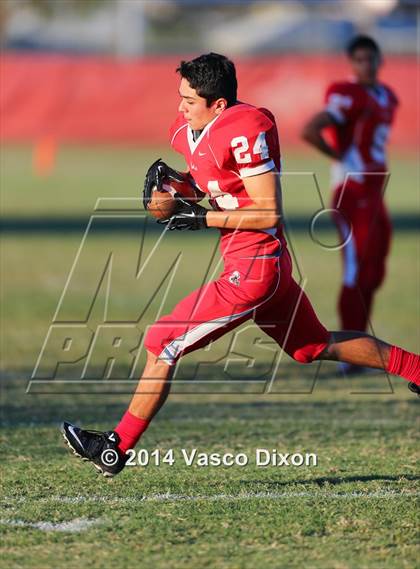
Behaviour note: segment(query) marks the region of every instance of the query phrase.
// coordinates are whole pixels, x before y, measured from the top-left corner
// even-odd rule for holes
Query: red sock
[[[119,435],[120,439],[119,448],[124,452],[134,447],[142,434],[147,428],[150,421],[136,417],[128,411],[126,411],[118,425],[114,430]]]
[[[408,381],[413,382],[417,385],[420,385],[420,356],[405,350],[396,346],[391,346],[389,361],[387,371],[392,374],[400,376]]]

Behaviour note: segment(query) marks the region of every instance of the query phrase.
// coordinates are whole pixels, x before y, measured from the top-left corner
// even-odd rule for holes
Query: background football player
[[[343,279],[338,301],[338,308],[342,329],[366,331],[372,307],[374,294],[383,281],[385,274],[385,264],[390,245],[391,225],[383,198],[387,177],[386,143],[398,103],[397,99],[391,88],[378,81],[378,74],[382,61],[380,49],[374,40],[366,36],[356,36],[349,45],[347,51],[354,77],[350,80],[332,83],[327,89],[325,99],[325,108],[311,119],[303,128],[303,138],[333,160],[332,175],[334,219],[343,243]],[[325,129],[329,129],[331,142],[324,135]],[[351,366],[347,366],[347,371],[358,371]]]
[[[210,343],[251,318],[293,358],[304,364],[318,359],[340,361],[380,368],[409,380],[414,391],[420,383],[420,357],[360,332],[330,332],[320,323],[305,293],[292,277],[292,263],[281,225],[280,152],[276,124],[270,112],[238,101],[235,66],[226,57],[212,53],[181,64],[177,71],[181,74],[179,115],[171,129],[171,146],[184,156],[191,174],[201,190],[209,196],[212,210],[203,207],[195,202],[179,199],[173,216],[165,221],[167,230],[206,230],[216,227],[221,233],[221,252],[225,266],[219,277],[193,292],[176,305],[172,313],[163,317],[150,327],[145,339],[147,363],[127,411],[114,431],[100,432],[85,430],[66,422],[63,426],[63,435],[75,453],[92,463],[108,477],[118,473],[125,466],[127,450],[133,448],[169,395],[172,371],[179,358]],[[143,201],[147,210],[154,189],[160,188],[164,179],[185,177],[158,160],[147,172]]]

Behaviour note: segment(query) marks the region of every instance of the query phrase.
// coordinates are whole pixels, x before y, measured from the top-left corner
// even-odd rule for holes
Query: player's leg
[[[346,362],[358,366],[364,366],[387,370],[390,359],[390,354],[392,346],[381,340],[362,332],[354,331],[332,331],[329,340],[327,347],[314,359]]]
[[[385,259],[388,253],[390,240],[391,226],[383,203],[382,192],[384,181],[384,175],[367,176],[364,183],[360,184],[351,179],[347,181],[346,185],[338,187],[334,194],[333,205],[337,212],[333,217],[341,237],[346,243],[342,249],[343,271],[343,278],[338,300],[338,310],[342,329],[366,331],[369,321],[373,305],[374,294],[381,284],[385,273]]]
[[[226,267],[220,278],[196,290],[178,304],[170,315],[163,317],[149,329],[145,341],[148,357],[147,364],[127,412],[115,430],[121,438],[120,448],[124,451],[134,447],[143,432],[165,401],[169,393],[171,383],[172,369],[180,357],[198,349],[219,338],[252,316],[255,307],[276,290],[279,281],[278,260],[274,258],[255,261],[249,259],[226,263]]]
[[[139,382],[128,408],[128,412],[135,417],[139,417],[148,422],[154,417],[165,402],[170,392],[171,380],[174,367],[169,365],[155,356],[152,352],[147,351],[147,359],[146,364]],[[137,441],[130,443],[126,441],[124,445],[128,448],[132,448]],[[118,427],[115,430],[122,436]]]
[[[119,439],[118,446],[121,451],[125,453],[128,449],[134,448],[141,436],[148,427],[150,422],[165,402],[169,394],[171,385],[171,380],[174,368],[158,358],[151,352],[147,350],[147,359],[145,367],[134,394],[127,410],[114,430],[118,435]]]
[[[171,314],[164,317],[150,328],[146,336],[145,345],[147,352],[147,362],[143,373],[128,409],[114,431],[101,433],[84,430],[67,422],[63,426],[63,434],[70,447],[81,457],[92,462],[104,475],[111,476],[119,472],[125,465],[127,450],[134,447],[155,415],[164,403],[169,393],[173,367],[181,356],[204,346],[220,337],[252,316],[255,307],[262,303],[277,287],[279,279],[277,259],[272,258],[256,263],[251,260],[234,262],[235,270],[228,264],[220,278],[193,292],[179,303]],[[116,460],[115,464],[107,464],[107,455]]]
[[[371,305],[371,295],[363,294],[359,287],[357,281],[360,268],[360,254],[363,242],[367,237],[369,227],[364,216],[364,204],[360,208],[359,203],[363,198],[362,185],[348,178],[345,184],[337,187],[333,195],[332,206],[334,210],[333,219],[336,225],[341,241],[345,243],[341,250],[343,270],[342,281],[337,304],[340,325],[343,330],[365,330]]]
[[[328,345],[315,359],[345,362],[357,366],[383,369],[390,374],[400,376],[408,381],[410,390],[420,395],[420,356],[394,345],[389,344],[379,339],[357,331],[339,331],[331,333]]]
[[[357,280],[357,284],[367,308],[367,321],[369,318],[373,307],[374,297],[384,280],[386,272],[386,261],[390,248],[392,228],[388,213],[382,199],[379,201],[374,201],[369,205],[368,214],[371,219],[371,226],[364,245],[358,245],[360,261],[360,266]]]
[[[339,298],[339,303],[341,318],[341,323],[343,330],[354,330],[365,331],[368,327],[373,307],[375,293],[383,281],[385,274],[385,262],[389,247],[391,227],[383,202],[369,207],[364,211],[362,215],[358,214],[353,221],[354,238],[357,260],[357,273],[352,286],[343,286]],[[366,371],[365,367],[342,362],[339,369],[346,374],[358,373]],[[367,215],[373,219],[371,229],[367,230],[368,219]],[[352,247],[351,242],[347,247]],[[348,250],[344,255],[348,255]]]
[[[105,476],[113,476],[122,470],[127,459],[126,451],[134,447],[154,416],[164,403],[169,393],[173,368],[166,363],[160,360],[151,352],[147,352],[147,361],[143,372],[129,406],[118,425],[113,431],[101,432],[86,430],[67,422],[63,424],[62,432],[67,443],[78,456],[93,463]]]
[[[265,332],[276,340],[291,357],[302,363],[309,363],[315,360],[327,360],[344,362],[354,365],[383,369],[389,373],[400,376],[418,386],[420,385],[420,356],[404,350],[361,332],[353,331],[328,332],[319,321],[307,296],[295,281],[290,277],[286,291],[283,286],[274,297],[265,305],[256,311],[255,321]],[[287,280],[288,268],[291,264],[290,258],[287,253],[281,263],[281,276]]]
[[[332,202],[338,213],[333,216],[343,241],[347,237],[351,226],[351,236],[342,250],[343,268],[343,281],[338,300],[338,309],[342,329],[366,331],[368,327],[373,307],[374,296],[383,281],[385,274],[385,262],[389,249],[391,230],[391,225],[384,204],[382,193],[384,181],[384,175],[377,175],[367,176],[363,186],[352,180],[347,182],[344,194],[342,187],[337,189]],[[342,362],[339,369],[347,374],[364,372],[366,368]]]

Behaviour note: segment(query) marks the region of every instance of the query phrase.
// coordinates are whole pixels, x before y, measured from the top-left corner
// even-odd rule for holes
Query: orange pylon
[[[36,142],[33,153],[33,171],[36,176],[47,176],[51,174],[54,168],[56,159],[57,149],[57,143],[55,138],[51,136],[44,136]]]

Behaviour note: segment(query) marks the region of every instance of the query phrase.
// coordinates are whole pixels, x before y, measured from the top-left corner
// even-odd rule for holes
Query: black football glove
[[[167,225],[167,229],[172,230],[176,229],[179,230],[199,230],[208,228],[206,220],[207,209],[196,203],[190,202],[182,198],[180,194],[176,194],[174,196],[177,200],[177,204],[174,213],[169,219],[163,220],[158,220],[158,223]]]
[[[150,166],[146,174],[143,192],[143,204],[145,209],[148,208],[151,198],[152,192],[155,190],[162,191],[162,184],[165,179],[172,179],[181,183],[184,179],[184,175],[181,173],[173,169],[160,159],[158,159]]]

